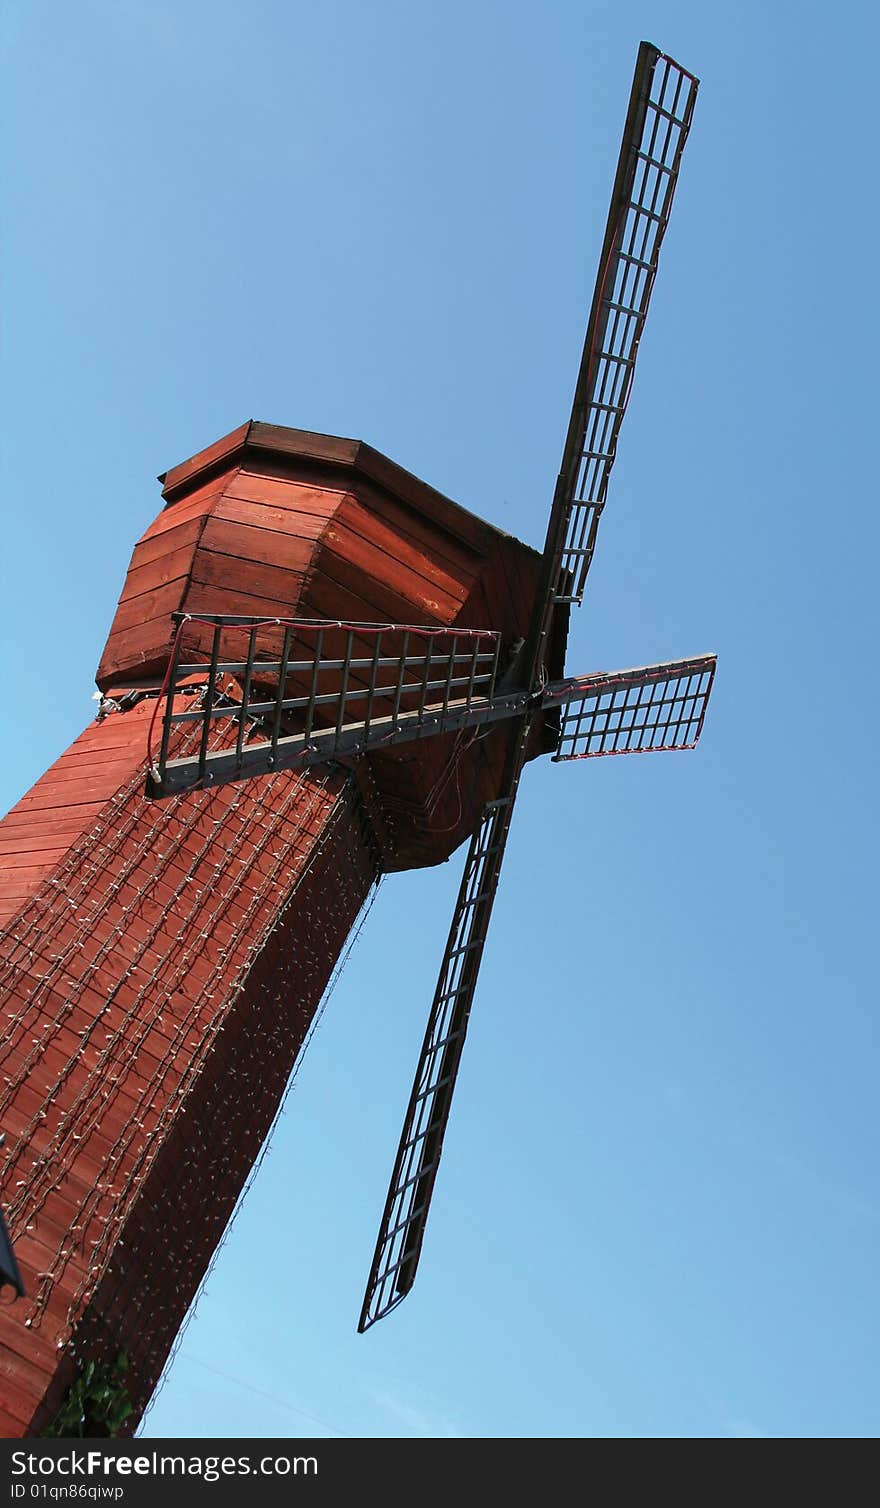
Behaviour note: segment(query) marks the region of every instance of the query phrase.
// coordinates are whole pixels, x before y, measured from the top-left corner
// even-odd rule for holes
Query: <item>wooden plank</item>
[[[172,504],[158,516],[138,542],[139,546],[191,521],[203,519],[212,509],[223,490],[222,482],[217,482],[195,494],[183,498],[178,502]]]
[[[27,1438],[27,1428],[37,1403],[41,1398],[50,1379],[41,1371],[39,1390],[32,1393],[28,1388],[26,1376],[16,1371],[0,1379],[0,1427],[5,1438]]]
[[[81,1281],[82,1269],[75,1266],[69,1276],[52,1290],[48,1300],[44,1305],[41,1328],[60,1337],[65,1332],[67,1321],[67,1312],[75,1291]],[[32,1292],[36,1285],[32,1283],[30,1287]]]
[[[433,553],[412,543],[400,531],[392,529],[386,522],[371,512],[357,498],[349,497],[345,502],[326,531],[325,538],[332,537],[336,530],[348,529],[358,539],[382,553],[393,562],[423,579],[426,583],[442,592],[460,608],[466,599],[475,579],[473,572],[468,572],[463,578],[432,558]]]
[[[82,749],[90,749],[96,746],[120,747],[133,736],[132,731],[133,725],[140,719],[149,718],[149,708],[142,702],[128,709],[123,717],[115,717],[111,719],[95,719],[90,721],[69,747],[59,758],[63,758],[72,751]]]
[[[80,1137],[76,1144],[78,1157],[84,1152],[99,1165],[106,1165],[112,1157],[118,1140],[131,1127],[133,1118],[144,1119],[143,1107],[137,1099],[130,1097],[127,1102],[119,1104],[114,1085],[103,1111],[100,1127],[93,1127],[86,1132],[77,1133]],[[52,1130],[35,1134],[29,1130],[32,1116],[12,1108],[8,1111],[9,1133],[19,1139],[28,1134],[28,1149],[34,1158],[48,1152],[52,1146]],[[41,1234],[45,1240],[49,1233],[44,1230]]]
[[[345,437],[335,436],[283,426],[273,425],[253,420],[248,438],[249,448],[253,451],[297,459],[302,459],[350,467],[354,464],[361,442]],[[263,462],[260,455],[258,464]]]
[[[321,461],[349,470],[355,478],[368,477],[392,495],[403,500],[423,515],[438,523],[445,532],[458,536],[472,547],[482,549],[488,525],[378,451],[361,441],[353,441],[254,422],[248,436],[248,447],[290,456],[294,465],[298,457]]]
[[[292,528],[287,531],[273,530],[215,516],[210,521],[205,531],[199,553],[211,552],[248,561],[303,571],[308,570],[316,551],[317,530],[309,537]]]
[[[136,762],[134,751],[142,742],[142,738],[132,740],[128,747],[119,748],[102,751],[99,747],[81,757],[65,757],[53,764],[34,784],[39,785],[45,784],[50,785],[64,779],[78,776],[85,771],[100,772],[108,779],[112,779],[115,772],[132,768]],[[141,723],[139,727],[141,734],[145,732],[146,724]],[[103,752],[107,757],[101,758]]]
[[[268,502],[243,500],[224,493],[208,520],[224,519],[230,522],[244,524],[254,529],[267,530],[284,535],[294,534],[303,539],[319,539],[328,521],[337,510],[338,498],[334,494],[334,506],[320,511],[309,512],[296,508],[280,507]]]
[[[24,1308],[10,1305],[7,1299],[3,1304],[0,1316],[0,1345],[8,1352],[19,1355],[33,1364],[43,1367],[54,1367],[57,1357],[57,1351],[53,1340],[43,1336],[38,1332],[24,1326]]]
[[[64,808],[70,797],[88,789],[93,792],[92,800],[105,799],[114,794],[134,771],[131,759],[117,765],[98,767],[79,765],[73,768],[63,767],[48,773],[21,799],[19,805],[22,811],[31,810],[35,797],[40,796],[40,805]]]
[[[27,871],[34,875],[41,875],[52,872],[57,863],[57,857],[67,851],[61,846],[47,852],[36,853],[32,852],[22,852],[16,849],[0,851],[0,866],[5,874],[10,876],[16,871]]]
[[[25,802],[38,789],[44,793],[57,792],[59,804],[64,802],[64,788],[73,783],[77,783],[85,779],[100,783],[100,788],[109,795],[117,789],[132,772],[137,761],[130,750],[125,757],[107,761],[72,761],[51,768],[21,800]]]
[[[160,531],[146,535],[136,544],[131,564],[144,565],[172,551],[196,544],[204,523],[202,516],[197,515],[180,523],[172,523]],[[161,514],[163,521],[169,522],[165,514]]]
[[[19,911],[37,890],[45,877],[51,875],[55,866],[51,864],[46,868],[16,870],[11,868],[5,870],[0,883],[0,896],[7,906],[13,898],[13,886],[20,885],[24,891],[16,899],[12,910]]]
[[[16,805],[0,823],[0,834],[16,841],[26,841],[29,837],[38,840],[55,836],[60,838],[80,830],[83,824],[83,809],[78,809],[76,814],[48,811],[37,818],[32,812],[20,811]],[[92,815],[96,817],[104,810],[104,802],[100,801],[92,804]]]
[[[96,717],[59,758],[55,763],[80,758],[95,759],[107,755],[119,756],[135,742],[138,736],[138,725],[141,732],[145,721],[149,721],[149,710],[145,701],[126,708],[122,715],[108,715],[102,718]]]
[[[10,874],[8,877],[0,875],[0,898],[5,903],[13,902],[16,910],[22,900],[29,896],[30,890],[20,876]]]
[[[108,1143],[108,1149],[117,1135],[129,1125],[131,1117],[140,1108],[140,1098],[125,1081],[114,1096],[113,1107],[108,1109],[106,1116],[102,1113],[97,1132],[106,1139],[107,1132],[112,1131],[113,1135]],[[39,1114],[45,1107],[45,1095],[40,1093],[28,1080],[16,1090],[14,1101],[9,1111],[10,1117],[9,1129],[19,1138],[24,1134],[35,1114]],[[47,1142],[51,1137],[63,1111],[57,1098],[54,1105],[56,1112],[51,1125],[45,1125],[44,1137]]]
[[[348,532],[334,531],[332,539],[327,535],[322,545],[320,568],[316,575],[323,575],[356,591],[362,587],[380,607],[375,621],[447,624],[458,614],[460,604],[405,571],[394,572],[392,562]],[[385,561],[385,571],[381,570],[380,561]]]
[[[74,813],[65,811],[65,803],[53,803],[36,815],[25,803],[42,788],[42,780],[34,785],[0,824],[0,832],[5,840],[14,841],[22,837],[62,837],[69,830],[74,831],[90,818],[80,810]],[[105,793],[93,802],[94,816],[98,815],[103,808],[106,797]]]
[[[140,989],[150,980],[161,976],[164,966],[166,979],[171,979],[177,966],[170,954],[175,945],[168,933],[161,934],[144,947],[148,929],[144,927],[137,939],[137,952],[130,955],[129,966],[132,970],[132,985]],[[163,1007],[163,1015],[170,1021],[176,1019],[175,1014],[199,1001],[202,993],[214,976],[214,961],[201,950],[190,956],[175,987],[175,994],[167,1009]],[[118,982],[113,966],[105,960],[95,971],[93,977],[95,988],[106,995],[115,988]]]
[[[188,575],[195,553],[195,544],[189,543],[163,554],[157,554],[151,560],[142,561],[136,548],[120,597],[120,603],[140,598]]]
[[[81,770],[85,768],[106,769],[131,766],[134,748],[140,744],[149,719],[132,719],[125,742],[117,741],[106,747],[100,740],[96,740],[89,746],[72,746],[44,772],[39,781],[50,780],[66,772]],[[120,721],[130,714],[123,713]]]
[[[87,1057],[76,1045],[71,1046],[72,1034],[67,1030],[47,1040],[39,1061],[30,1068],[29,1077],[35,1091],[45,1099],[57,1091],[63,1079],[64,1098],[59,1102],[59,1109],[66,1115],[76,1095],[93,1090],[103,1096],[105,1088],[108,1095],[115,1088],[111,1082],[102,1085],[99,1081],[107,1078],[107,1068],[98,1069],[98,1053],[93,1049]],[[144,1095],[153,1092],[161,1076],[168,1054],[161,1052],[161,1044],[156,1040],[150,1047],[140,1044],[126,1056],[123,1083],[127,1084],[129,1093],[137,1104],[139,1117],[142,1112]],[[27,1122],[24,1118],[15,1130],[20,1138]],[[77,1019],[84,1024],[86,1019],[81,1015]],[[173,1083],[167,1093],[173,1092]]]
[[[285,510],[325,517],[335,512],[340,500],[348,492],[346,487],[335,488],[313,486],[293,479],[275,477],[242,469],[224,486],[224,494],[226,498],[272,505]]]
[[[193,581],[187,596],[186,611],[194,614],[232,611],[238,614],[252,616],[288,616],[299,608],[299,600],[281,600],[253,595],[247,592],[236,590],[234,597],[235,607],[231,608],[221,598],[216,585]],[[187,631],[188,636],[193,626],[189,626]]]
[[[28,1225],[33,1224],[35,1229],[33,1234],[39,1239],[39,1232],[44,1216],[47,1222],[46,1235],[49,1236],[51,1226],[61,1226],[67,1230],[76,1222],[80,1209],[94,1186],[94,1180],[84,1180],[71,1172],[70,1168],[65,1168],[65,1174],[63,1183],[51,1191],[38,1214],[28,1221]],[[31,1232],[21,1238],[26,1241],[30,1239]],[[95,1223],[90,1221],[90,1226]]]
[[[300,607],[302,616],[337,618],[359,622],[401,622],[428,623],[432,621],[427,614],[418,612],[413,605],[377,592],[375,598],[367,598],[366,591],[375,592],[375,583],[353,571],[345,572],[345,563],[339,561],[337,557],[327,554],[322,559],[321,569],[313,574],[309,580]],[[343,584],[342,575],[347,575],[350,585]]]
[[[48,769],[40,779],[44,778],[61,765],[68,771],[87,768],[106,768],[110,766],[124,766],[126,762],[132,764],[132,750],[142,744],[147,723],[140,721],[134,737],[127,735],[124,741],[117,741],[107,747],[97,740],[91,747],[74,745],[67,750],[60,761]],[[104,727],[111,720],[109,715],[104,721]],[[124,721],[125,713],[117,720]]]
[[[27,1438],[29,1419],[23,1422],[0,1407],[0,1438],[14,1439],[19,1438]],[[38,1399],[34,1399],[32,1403],[31,1416],[36,1406]]]
[[[400,466],[382,453],[362,442],[357,455],[357,468],[394,496],[411,505],[423,516],[438,524],[447,533],[462,539],[469,547],[481,552],[486,548],[489,527],[484,521]]]
[[[117,634],[161,617],[167,617],[170,630],[172,611],[181,610],[189,578],[188,569],[174,579],[131,599],[123,595],[114,618],[107,647],[111,649]]]
[[[159,479],[163,484],[163,495],[169,495],[192,481],[201,472],[220,462],[228,456],[234,456],[246,442],[251,428],[251,420],[245,423],[186,460],[161,475]]]
[[[66,807],[77,807],[94,803],[96,799],[106,799],[113,794],[117,787],[109,788],[104,784],[96,780],[83,779],[78,781],[72,781],[65,790],[63,804],[59,799],[57,790],[43,791],[39,785],[20,802],[21,811],[44,811],[57,808],[62,805]]]
[[[182,877],[169,872],[167,880],[157,880],[148,893],[137,896],[137,927],[132,927],[130,936],[126,935],[124,954],[129,968],[137,964],[137,979],[132,981],[132,987],[140,991],[146,987],[147,997],[159,987],[154,980],[172,980],[180,968],[185,972],[186,961],[181,962],[185,953],[191,953],[189,931],[196,918],[187,915],[174,917],[172,907],[179,905],[180,897],[176,894]],[[196,911],[206,935],[200,943],[202,960],[216,961],[216,948],[211,936],[214,922],[210,912]],[[176,1006],[167,1005],[168,1019],[173,1020]],[[179,989],[184,991],[181,1000],[186,999],[184,980],[178,980]],[[205,894],[210,893],[210,886],[206,884],[202,888]],[[114,936],[111,941],[114,945],[117,940]]]
[[[44,878],[53,874],[68,852],[67,848],[63,847],[55,851],[47,851],[37,854],[24,854],[17,859],[5,854],[0,862],[0,870],[7,881],[20,880],[31,885],[34,895],[40,887]]]
[[[20,883],[4,882],[0,877],[0,923],[4,926],[15,917],[30,897],[32,891]]]
[[[205,581],[209,579],[204,570],[206,560],[213,556],[220,556],[230,584],[237,584],[239,569],[235,562],[268,567],[275,571],[295,571],[301,574],[308,570],[312,562],[316,547],[313,540],[305,539],[295,534],[284,534],[246,526],[223,519],[217,520],[212,519],[205,531],[193,568],[194,579]],[[273,591],[266,592],[261,590],[260,594],[275,595]]]
[[[187,507],[208,503],[225,488],[234,477],[237,469],[234,464],[225,471],[190,487],[178,501],[166,502],[162,510],[141,537],[141,541],[153,533],[162,533],[168,528],[173,528],[190,516],[186,511]]]
[[[480,548],[470,547],[457,537],[446,533],[434,523],[372,483],[358,478],[357,486],[349,491],[367,509],[388,524],[394,532],[404,536],[461,579],[478,574],[488,548],[488,538]]]
[[[64,833],[52,835],[37,835],[29,838],[24,836],[17,842],[3,839],[0,833],[0,867],[10,869],[16,867],[14,860],[38,865],[47,864],[55,867],[68,852],[75,842],[81,831],[82,826],[78,825]]]
[[[103,691],[119,681],[121,676],[165,672],[174,632],[174,625],[169,612],[160,616],[112,633],[98,669],[96,683]]]
[[[76,1219],[76,1208],[72,1205],[70,1217],[66,1220],[54,1197],[49,1208],[49,1202],[40,1209],[39,1215],[28,1221],[28,1231],[26,1237],[20,1237],[19,1241],[27,1239],[28,1245],[28,1257],[31,1262],[37,1243],[50,1252],[59,1252],[66,1242],[70,1226]],[[22,1344],[22,1353],[27,1357],[29,1353]],[[13,1349],[7,1340],[8,1349]]]
[[[75,835],[72,839],[60,839],[57,847],[38,850],[23,851],[21,855],[22,863],[17,865],[11,861],[11,856],[4,853],[0,866],[0,873],[7,884],[21,879],[23,869],[30,867],[37,868],[47,868],[50,876],[66,858],[79,835]],[[48,925],[44,907],[41,916],[41,925]],[[38,886],[35,882],[31,888],[35,894]],[[31,946],[35,945],[35,939],[29,939]]]

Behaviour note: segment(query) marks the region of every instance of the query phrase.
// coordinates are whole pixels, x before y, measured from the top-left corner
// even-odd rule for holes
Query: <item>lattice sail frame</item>
[[[513,807],[513,794],[485,804],[479,826],[470,842],[449,935],[397,1153],[358,1327],[363,1332],[398,1305],[413,1285],[455,1083]]]
[[[684,146],[689,132],[698,89],[698,79],[645,42],[640,49],[571,418],[560,475],[559,522],[554,577],[556,602],[581,604],[617,447],[618,436],[631,390],[636,358],[655,281],[661,244],[668,225]]]
[[[697,659],[585,677],[549,689],[545,705],[561,705],[562,713],[555,762],[620,754],[694,749],[700,737],[716,668],[716,657],[708,654]]]

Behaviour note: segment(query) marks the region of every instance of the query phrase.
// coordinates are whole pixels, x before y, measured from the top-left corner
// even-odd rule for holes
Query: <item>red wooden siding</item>
[[[135,714],[124,719],[114,717],[91,725],[0,822],[0,927],[17,912],[73,844],[97,819],[105,802],[130,772],[144,761],[146,742],[145,704],[140,705]]]
[[[157,805],[141,797],[147,702],[90,728],[11,814],[12,847],[26,840],[23,814],[54,812],[64,792],[83,791],[88,816],[48,873],[27,873],[27,896],[0,936],[0,989],[5,1023],[0,1104],[7,1145],[0,1156],[2,1195],[29,1297],[0,1311],[0,1428],[19,1435],[40,1427],[69,1383],[72,1361],[63,1348],[72,1335],[80,1356],[126,1349],[132,1357],[131,1391],[143,1408],[277,1107],[292,1065],[339,950],[369,887],[375,865],[349,778],[341,774],[286,775]]]

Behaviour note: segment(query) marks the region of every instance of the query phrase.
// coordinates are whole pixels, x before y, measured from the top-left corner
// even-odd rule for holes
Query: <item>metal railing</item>
[[[162,698],[162,734],[157,757],[150,748],[148,794],[158,795],[340,756],[353,756],[365,749],[461,725],[462,717],[485,708],[495,693],[501,647],[501,636],[495,631],[319,620],[176,614],[177,632]],[[185,759],[171,757],[174,728],[195,722],[202,728],[197,751]],[[196,638],[197,653],[183,647]]]

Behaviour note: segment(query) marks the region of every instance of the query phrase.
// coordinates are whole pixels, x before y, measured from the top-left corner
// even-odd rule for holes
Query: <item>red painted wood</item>
[[[195,544],[204,525],[204,515],[198,514],[183,522],[177,522],[173,514],[168,513],[159,516],[167,526],[161,532],[152,527],[136,546],[138,566],[145,565],[174,553],[181,549]]]
[[[150,595],[187,577],[191,568],[195,540],[178,543],[176,548],[156,555],[151,559],[145,559],[143,555],[138,556],[138,565],[131,568],[128,573],[125,588],[126,603],[132,603],[135,607],[143,599],[147,616],[155,616]]]
[[[169,658],[173,636],[173,624],[169,615],[164,613],[159,617],[125,630],[114,629],[112,643],[109,643],[99,668],[98,684],[102,690],[109,691],[114,685],[125,684],[128,680],[151,675],[160,679]]]
[[[238,428],[163,475],[159,480],[163,482],[166,494],[182,484],[191,484],[194,479],[217,463],[235,453],[245,441],[251,428],[251,421],[247,421]]]
[[[103,688],[122,677],[160,673],[168,655],[170,613],[180,610],[278,615],[309,611],[309,585],[325,601],[321,575],[360,601],[360,611],[382,618],[401,617],[443,623],[455,618],[474,591],[493,530],[361,443],[251,424],[166,476],[166,491],[173,499],[137,545],[97,680]],[[328,485],[316,487],[310,473],[323,464]],[[237,560],[234,591],[229,558]],[[156,545],[167,534],[167,550]]]
[[[209,513],[213,504],[221,494],[228,482],[228,477],[216,478],[209,484],[193,491],[172,505],[168,505],[156,518],[141,538],[138,545],[155,540],[158,537],[180,528],[183,524],[197,522]]]
[[[215,602],[220,592],[227,592],[236,599],[246,595],[279,604],[282,614],[290,615],[299,601],[304,575],[311,561],[312,546],[305,542],[289,541],[282,564],[274,565],[238,558],[230,553],[221,553],[211,548],[200,549],[193,566],[192,585],[187,597],[187,608],[195,601],[198,587],[212,587]],[[295,542],[301,546],[298,550],[293,546]]]
[[[320,488],[303,484],[293,478],[287,479],[242,469],[233,474],[229,482],[224,488],[224,496],[236,501],[248,501],[261,505],[269,505],[305,516],[325,517],[333,514],[346,493],[346,488]]]
[[[336,506],[337,493],[326,493],[325,506],[318,511],[309,511],[295,507],[292,498],[289,506],[240,499],[230,490],[222,494],[212,513],[212,518],[246,526],[253,531],[269,531],[275,536],[293,535],[302,539],[318,539]],[[260,540],[252,540],[254,546],[259,547]],[[304,493],[307,489],[298,489]]]
[[[312,515],[296,517],[296,528],[282,530],[253,525],[254,506],[247,504],[248,518],[246,522],[229,517],[228,499],[223,502],[207,522],[201,542],[202,550],[251,562],[304,571],[311,561],[314,542],[326,526],[326,519]],[[281,516],[291,519],[289,514]]]
[[[189,573],[187,569],[181,572],[175,579],[144,593],[124,597],[118,609],[114,625],[116,632],[138,627],[146,621],[157,619],[170,623],[170,614],[181,607],[185,599]]]
[[[34,883],[29,901],[0,936],[0,978],[7,1029],[2,1082],[13,1093],[3,1117],[16,1160],[2,1189],[30,1299],[0,1313],[0,1428],[17,1435],[37,1427],[58,1401],[69,1371],[57,1346],[74,1331],[81,1345],[125,1347],[133,1357],[131,1385],[142,1408],[277,1105],[299,1043],[370,877],[371,865],[351,812],[312,870],[277,939],[271,930],[289,883],[318,842],[343,796],[341,775],[324,793],[314,778],[281,777],[157,807],[141,798],[139,779],[148,703],[95,725],[18,807],[11,842],[25,835],[21,812],[59,799],[80,781],[67,778],[67,764],[80,762],[83,742],[128,744],[129,794],[120,805],[118,752],[105,766],[105,827],[96,841],[82,834],[54,885]],[[183,1103],[177,1098],[219,1012],[225,1014],[217,1043]],[[105,1236],[108,1207],[127,1198],[102,1262],[90,1255]],[[27,1308],[41,1292],[39,1273],[56,1271],[32,1330],[24,1329]],[[221,1172],[214,1166],[219,1123],[231,1127]],[[339,904],[339,865],[349,877],[350,899]],[[196,1243],[187,1228],[204,1205],[207,1211]],[[138,1161],[152,1145],[157,1155],[139,1179]],[[317,943],[309,917],[322,911],[322,937]],[[97,862],[99,845],[113,845],[112,862]],[[260,968],[246,966],[250,949],[268,961]],[[240,1054],[246,1049],[255,1066],[245,1071]],[[20,1205],[22,1177],[32,1201]],[[92,863],[81,895],[76,883]],[[292,784],[303,790],[290,807]],[[300,836],[291,817],[301,811]]]
[[[93,823],[126,774],[144,758],[148,708],[143,703],[127,718],[93,723],[0,823],[0,925],[14,914],[28,895],[32,894],[46,874]]]
[[[427,544],[412,538],[404,530],[396,530],[369,509],[357,497],[348,497],[337,515],[340,525],[387,556],[394,563],[419,576],[460,606],[467,598],[474,585],[475,575],[472,562],[457,568]]]

